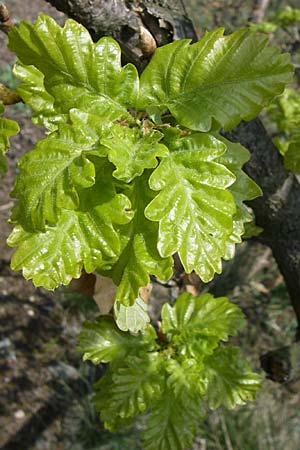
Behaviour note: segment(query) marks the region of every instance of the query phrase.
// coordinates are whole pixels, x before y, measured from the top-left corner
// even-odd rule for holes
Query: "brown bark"
[[[249,203],[254,211],[257,225],[261,226],[264,230],[258,238],[260,242],[270,247],[285,281],[297,319],[300,326],[300,185],[299,178],[286,170],[283,165],[281,156],[269,137],[260,120],[256,120],[249,122],[244,122],[234,130],[227,134],[227,138],[233,141],[242,143],[251,153],[251,159],[246,166],[247,173],[259,184],[263,191],[263,196],[256,199]]]
[[[235,130],[227,134],[228,139],[240,142],[250,150],[252,157],[246,168],[250,176],[263,188],[264,196],[250,203],[254,211],[257,224],[265,229],[259,240],[271,248],[285,280],[297,318],[300,327],[300,209],[299,205],[300,193],[300,187],[298,179],[284,169],[280,156],[260,121],[257,119],[251,122],[243,123]],[[143,27],[152,36],[158,46],[179,38],[190,38],[196,41],[196,35],[192,22],[187,18],[183,2],[178,0],[52,0],[46,0],[59,9],[83,24],[88,28],[95,39],[105,34],[111,35],[119,41],[124,51],[126,60],[135,63],[140,71],[148,61],[151,52],[144,52]]]
[[[119,42],[123,52],[124,62],[131,62],[136,65],[139,71],[143,69],[156,47],[160,46],[181,38],[191,38],[194,42],[198,39],[191,21],[187,17],[183,2],[175,0],[64,0],[46,0],[65,14],[83,24],[90,32],[95,41],[104,35],[111,35]],[[153,48],[149,50],[149,41]]]

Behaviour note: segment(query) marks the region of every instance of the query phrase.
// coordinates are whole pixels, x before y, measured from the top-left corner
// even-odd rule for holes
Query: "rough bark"
[[[263,191],[263,196],[256,199],[249,203],[255,213],[256,223],[264,229],[263,233],[258,238],[260,242],[270,247],[285,281],[299,325],[300,325],[300,184],[299,179],[284,168],[281,156],[269,137],[260,120],[256,119],[250,122],[244,122],[234,130],[227,134],[228,138],[233,141],[242,143],[251,153],[251,158],[246,167],[247,173],[259,184]]]
[[[251,203],[258,225],[265,229],[259,240],[271,248],[285,280],[300,327],[300,210],[299,206],[300,192],[300,187],[298,179],[284,169],[280,156],[259,119],[242,124],[226,136],[232,140],[241,142],[252,154],[251,161],[247,164],[246,169],[251,177],[262,187],[264,195]],[[58,9],[85,25],[90,31],[95,39],[104,34],[112,35],[119,41],[125,53],[125,58],[136,64],[140,71],[147,62],[154,48],[150,51],[144,50],[147,46],[145,42],[146,37],[154,39],[154,47],[159,46],[179,38],[190,38],[196,41],[196,34],[192,23],[187,17],[183,2],[178,0],[47,0]]]
[[[95,41],[104,35],[111,35],[117,40],[122,48],[124,61],[134,63],[140,71],[144,68],[155,48],[181,38],[191,38],[194,42],[198,39],[192,23],[187,17],[183,2],[175,0],[73,0],[46,0],[65,14],[83,24],[90,32]]]

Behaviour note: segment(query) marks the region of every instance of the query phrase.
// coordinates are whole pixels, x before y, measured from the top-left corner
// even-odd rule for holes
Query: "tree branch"
[[[258,237],[259,241],[271,248],[280,270],[285,280],[286,284],[297,319],[300,328],[300,209],[299,205],[300,193],[300,184],[298,178],[286,170],[283,165],[281,156],[269,137],[260,120],[256,119],[250,122],[244,122],[234,130],[226,134],[227,138],[235,142],[239,142],[251,151],[251,159],[246,165],[246,170],[250,177],[254,179],[263,191],[263,196],[249,202],[255,214],[256,223],[264,229],[263,233]]]
[[[4,84],[0,83],[0,102],[1,102],[5,105],[11,105],[22,101],[16,90],[8,88]]]
[[[183,3],[177,0],[133,0],[129,1],[121,0],[46,0],[58,9],[88,28],[95,41],[104,35],[110,35],[118,41],[122,49],[124,61],[134,63],[140,72],[144,68],[155,48],[181,38],[189,38],[196,42],[197,36],[191,21],[187,18]]]

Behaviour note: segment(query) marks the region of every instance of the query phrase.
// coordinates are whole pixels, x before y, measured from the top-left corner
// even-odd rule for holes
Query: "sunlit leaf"
[[[161,111],[169,109],[171,113],[180,124],[193,130],[206,131],[210,130],[214,122],[220,127],[227,129],[233,128],[242,120],[249,120],[255,117],[266,104],[275,96],[282,92],[286,83],[292,80],[292,68],[289,55],[283,55],[274,47],[267,47],[268,39],[264,36],[255,34],[248,30],[240,30],[223,37],[223,28],[212,32],[207,32],[198,43],[190,45],[190,40],[179,40],[157,49],[149,64],[144,71],[141,77],[141,91],[138,105],[140,109],[157,106]]]
[[[226,149],[225,145],[209,134],[196,133],[166,141],[171,154],[162,160],[151,176],[149,181],[151,189],[159,192],[145,210],[146,217],[151,220],[159,222],[159,235],[158,248],[161,255],[165,257],[173,254],[178,251],[182,264],[187,272],[196,271],[205,283],[211,280],[215,272],[220,273],[222,268],[220,259],[226,254],[226,243],[233,230],[233,217],[236,208],[232,194],[227,189],[235,180],[235,176],[222,164],[215,161],[223,154]]]
[[[149,282],[151,274],[164,281],[171,277],[173,261],[171,257],[161,257],[157,249],[158,235],[158,224],[147,219],[144,214],[145,206],[148,204],[155,194],[149,189],[147,177],[142,178],[137,178],[126,192],[131,202],[134,217],[132,221],[123,227],[118,228],[123,245],[123,251],[118,261],[109,273],[103,275],[112,277],[114,281],[118,286],[116,297],[117,301],[125,306],[133,305],[138,296],[139,288],[146,286]]]
[[[58,113],[66,113],[75,106],[79,108],[88,108],[89,103],[93,101],[103,102],[104,109],[118,111],[119,119],[128,115],[126,107],[135,105],[138,89],[138,77],[136,68],[131,63],[121,68],[121,53],[120,48],[116,41],[109,37],[104,37],[94,44],[88,31],[81,25],[70,19],[66,21],[64,28],[60,27],[53,19],[41,13],[34,25],[26,21],[22,21],[18,28],[13,28],[9,34],[9,46],[17,55],[23,65],[33,65],[44,77],[44,85],[46,90],[54,99],[54,106]],[[22,80],[26,83],[24,88],[28,94],[28,85],[33,81],[33,77],[39,75],[36,71],[27,70],[27,74],[21,73]],[[45,108],[49,107],[49,97],[46,98]],[[39,79],[38,84],[41,92],[42,88]]]
[[[52,133],[36,144],[35,148],[19,159],[20,174],[18,175],[14,189],[11,195],[19,200],[12,219],[17,218],[24,227],[31,230],[43,230],[46,224],[55,224],[58,218],[59,212],[62,208],[69,209],[77,209],[79,205],[79,191],[95,184],[95,170],[94,165],[88,158],[88,153],[100,147],[97,137],[87,134],[83,128],[67,125],[62,125],[57,132]]]
[[[226,252],[223,259],[229,259],[233,258],[235,251],[235,245],[241,242],[245,230],[244,225],[254,220],[245,203],[244,202],[255,198],[263,194],[258,185],[242,170],[243,165],[250,159],[250,153],[240,143],[233,143],[219,135],[216,137],[226,144],[226,152],[220,157],[219,162],[223,164],[235,175],[236,179],[235,181],[228,189],[232,194],[234,198],[236,206],[236,212],[233,218],[233,229],[232,233],[228,238],[226,245]]]
[[[117,167],[113,174],[118,179],[127,182],[129,182],[136,177],[142,175],[144,170],[156,167],[158,163],[158,157],[163,157],[168,155],[168,149],[163,145],[159,143],[164,135],[158,131],[153,131],[147,134],[143,135],[140,129],[136,128],[128,128],[127,126],[115,125],[110,127],[101,139],[101,144],[108,148],[108,159]]]
[[[138,297],[135,302],[132,306],[125,306],[119,302],[115,302],[114,307],[115,319],[118,326],[120,330],[125,331],[130,331],[136,333],[144,329],[150,321],[147,304],[140,298]]]
[[[11,260],[11,265],[14,270],[23,270],[23,276],[27,279],[32,279],[35,286],[42,286],[49,289],[53,289],[62,284],[67,285],[74,278],[79,278],[83,268],[89,273],[98,268],[108,269],[118,259],[121,249],[120,238],[115,226],[128,222],[132,217],[129,200],[122,194],[116,194],[113,185],[109,183],[109,170],[107,176],[90,189],[86,189],[81,195],[79,209],[75,211],[71,210],[62,210],[55,226],[46,225],[44,232],[29,232],[24,230],[21,225],[17,225],[8,239],[8,244],[13,247],[18,247]]]

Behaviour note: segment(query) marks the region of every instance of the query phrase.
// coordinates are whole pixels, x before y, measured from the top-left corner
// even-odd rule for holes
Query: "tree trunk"
[[[264,231],[258,240],[271,248],[285,280],[297,318],[300,330],[300,186],[299,181],[283,167],[281,158],[259,119],[242,124],[227,135],[229,139],[240,142],[251,151],[251,160],[246,166],[246,172],[262,187],[264,196],[249,203],[255,213],[257,225],[263,227]],[[124,60],[134,63],[140,72],[147,63],[156,47],[180,38],[189,38],[194,42],[197,38],[192,22],[187,17],[183,2],[179,0],[58,0],[47,0],[54,6],[79,22],[89,29],[94,39],[98,39],[101,35],[111,35],[119,41],[124,53]]]

